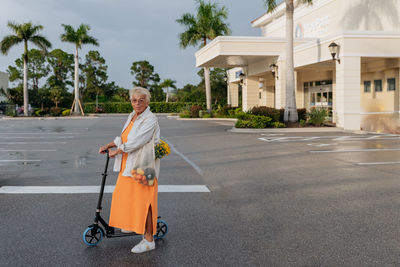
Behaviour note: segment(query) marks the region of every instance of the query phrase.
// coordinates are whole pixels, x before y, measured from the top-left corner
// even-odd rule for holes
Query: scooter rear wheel
[[[167,223],[163,220],[159,219],[157,222],[157,229],[156,234],[152,237],[156,240],[157,239],[164,238],[168,231],[168,227]]]
[[[90,246],[94,246],[101,242],[104,236],[104,232],[102,228],[98,226],[97,227],[91,226],[89,226],[83,233],[83,239],[84,243]]]

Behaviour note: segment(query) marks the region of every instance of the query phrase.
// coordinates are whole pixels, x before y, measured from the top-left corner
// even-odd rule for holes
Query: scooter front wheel
[[[167,223],[163,220],[160,220],[160,218],[157,222],[157,229],[156,233],[153,237],[155,238],[153,239],[159,239],[165,237],[168,231],[168,227]]]
[[[90,246],[94,246],[96,245],[101,241],[102,241],[104,234],[104,232],[102,228],[98,226],[89,226],[83,233],[83,239],[84,243]]]

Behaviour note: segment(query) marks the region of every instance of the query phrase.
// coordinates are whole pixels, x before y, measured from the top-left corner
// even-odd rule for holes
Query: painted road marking
[[[21,144],[66,144],[66,142],[0,142],[0,144],[4,145],[7,144],[18,144],[16,145]]]
[[[43,160],[0,160],[0,163],[5,162],[40,162]]]
[[[272,136],[267,138],[263,137],[257,138],[259,140],[269,142],[295,142],[312,141],[316,141],[324,139],[324,140],[341,141],[349,142],[350,141],[363,141],[386,140],[396,140],[400,139],[400,135],[381,135],[377,136],[361,136],[363,137],[357,136],[315,136],[309,137],[301,136],[279,137],[272,137]]]
[[[45,132],[36,132],[24,133],[2,132],[0,135],[60,135],[60,134],[64,135],[75,134],[82,134],[78,132],[49,132],[51,133]]]
[[[180,152],[176,150],[172,144],[165,138],[163,137],[160,138],[165,141],[170,147],[171,151],[175,152],[177,154],[189,164],[193,167],[200,176],[203,176],[204,174],[204,173],[199,166],[198,166],[184,155]]]
[[[36,149],[28,150],[12,150],[0,149],[0,152],[54,152],[58,150],[48,149],[40,149],[34,150]]]
[[[267,136],[281,136],[285,134],[262,134],[260,135]]]
[[[316,150],[308,151],[311,153],[337,153],[354,152],[369,152],[386,151],[400,151],[400,148],[389,148],[385,149],[354,149],[336,150]]]
[[[361,166],[376,165],[387,165],[400,164],[400,162],[372,162],[368,163],[356,163],[356,164]]]
[[[99,193],[100,189],[100,186],[4,186],[0,188],[0,194],[71,194],[94,193]],[[206,193],[210,192],[207,186],[203,185],[158,185],[158,192],[163,193]],[[103,193],[112,193],[115,187],[114,185],[106,185]]]
[[[51,139],[49,138],[56,139],[71,139],[75,137],[73,136],[45,136],[47,137],[41,136],[33,136],[35,137],[29,136],[0,136],[0,139]]]

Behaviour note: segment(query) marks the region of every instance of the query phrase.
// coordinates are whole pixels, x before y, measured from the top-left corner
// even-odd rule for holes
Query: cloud
[[[60,41],[60,36],[63,31],[61,24],[69,24],[75,27],[82,23],[88,24],[92,27],[90,34],[99,40],[100,47],[84,46],[80,53],[81,59],[90,50],[98,50],[105,59],[108,66],[109,80],[114,81],[119,85],[127,88],[131,87],[133,78],[130,74],[130,67],[133,61],[147,60],[155,67],[155,71],[159,73],[162,79],[169,78],[177,81],[177,86],[181,87],[188,83],[197,84],[200,80],[196,73],[194,53],[198,48],[188,48],[184,50],[179,48],[178,35],[184,29],[174,21],[186,12],[195,13],[195,1],[183,0],[172,0],[168,1],[160,0],[133,1],[125,0],[36,0],[32,1],[12,0],[3,0],[1,4],[0,17],[0,39],[12,32],[5,26],[9,20],[21,23],[29,21],[43,25],[44,29],[41,33],[51,41],[54,48],[60,48],[69,53],[74,53],[74,45]],[[228,22],[231,27],[233,35],[260,35],[260,30],[251,28],[250,21],[264,13],[264,9],[262,0],[246,2],[246,9],[243,8],[243,1],[235,0],[217,1],[226,6],[230,12]],[[0,56],[0,70],[4,71],[22,54],[23,50],[22,46],[12,48],[7,56]]]

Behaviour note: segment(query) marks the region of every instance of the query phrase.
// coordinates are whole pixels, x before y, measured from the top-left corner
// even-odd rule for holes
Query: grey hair
[[[135,95],[144,95],[146,96],[146,100],[149,104],[151,96],[151,95],[148,89],[141,87],[135,87],[131,89],[130,90],[130,100],[132,100],[134,94]]]

